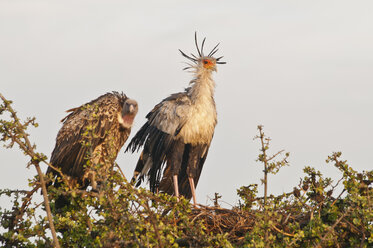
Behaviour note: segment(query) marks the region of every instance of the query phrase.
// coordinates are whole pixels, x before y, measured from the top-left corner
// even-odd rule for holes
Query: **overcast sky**
[[[185,60],[178,52],[179,48],[188,53],[195,52],[194,31],[202,38],[207,36],[206,51],[221,42],[217,56],[224,56],[227,64],[219,66],[214,78],[217,85],[215,98],[218,112],[218,126],[197,189],[197,202],[210,203],[208,199],[218,191],[226,202],[233,205],[237,203],[236,189],[242,186],[260,182],[262,167],[255,162],[259,149],[259,142],[252,139],[257,133],[256,125],[263,124],[266,132],[273,140],[272,152],[284,149],[290,153],[290,167],[282,169],[278,175],[269,177],[269,192],[275,194],[291,191],[303,174],[302,169],[306,166],[313,166],[330,177],[338,180],[339,172],[324,161],[334,151],[343,151],[343,157],[357,170],[372,170],[373,114],[373,1],[249,1],[190,0],[186,1],[37,1],[0,0],[0,91],[5,97],[14,101],[14,107],[21,117],[35,116],[41,126],[31,130],[31,140],[37,144],[37,150],[49,156],[55,144],[55,139],[66,110],[81,105],[109,91],[122,91],[139,102],[139,111],[130,137],[145,123],[145,115],[164,98],[187,87],[192,75],[182,70]],[[18,149],[10,150],[0,147],[1,172],[0,177],[0,188],[27,188],[27,179],[36,174],[35,168],[25,169],[27,160]],[[128,179],[132,176],[138,155],[125,154],[122,148],[117,160]],[[0,205],[6,204],[1,197]]]

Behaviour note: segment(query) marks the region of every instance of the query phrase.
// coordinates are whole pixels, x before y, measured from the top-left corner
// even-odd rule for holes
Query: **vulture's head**
[[[219,64],[226,64],[226,62],[223,62],[219,60],[223,58],[223,56],[216,58],[215,59],[214,55],[218,50],[219,43],[215,46],[207,56],[204,55],[204,50],[203,52],[204,45],[206,38],[203,39],[201,46],[201,48],[199,48],[197,38],[197,33],[195,33],[195,43],[199,57],[193,54],[190,56],[187,55],[179,49],[179,50],[183,56],[194,63],[195,64],[188,64],[189,66],[184,68],[184,70],[193,69],[202,69],[210,71],[217,71],[216,65]]]
[[[138,105],[136,101],[132,99],[128,98],[127,98],[123,104],[121,113],[119,114],[118,112],[118,120],[121,126],[122,127],[126,129],[131,128],[134,119],[138,111]]]

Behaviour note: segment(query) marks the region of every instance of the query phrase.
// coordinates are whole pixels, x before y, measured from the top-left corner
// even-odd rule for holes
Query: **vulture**
[[[163,100],[158,104],[146,115],[147,121],[131,140],[126,150],[133,152],[138,151],[143,148],[135,169],[132,181],[138,186],[147,178],[150,185],[150,190],[154,193],[164,192],[176,196],[179,200],[179,194],[188,199],[193,198],[194,205],[196,205],[195,190],[214,134],[214,130],[217,123],[217,115],[214,97],[215,83],[212,77],[212,73],[217,71],[217,64],[226,64],[219,60],[223,57],[213,57],[218,50],[218,43],[206,57],[203,50],[206,38],[204,37],[200,49],[195,32],[195,43],[198,54],[189,56],[180,50],[181,54],[191,62],[184,70],[191,72],[195,75],[183,92],[173,94]]]
[[[78,183],[84,189],[90,184],[94,190],[99,182],[106,177],[113,165],[119,151],[124,144],[130,134],[133,121],[138,111],[138,106],[136,101],[127,97],[124,93],[112,92],[103,95],[94,100],[79,107],[68,110],[69,114],[60,121],[64,123],[57,135],[55,146],[51,156],[50,163],[57,168],[72,181]],[[98,167],[100,171],[88,170],[87,163],[89,159],[91,163],[103,165]],[[47,173],[52,173],[54,177],[60,176],[58,172],[48,166]],[[62,207],[67,199],[59,199]],[[54,186],[58,187],[61,184],[55,180]]]

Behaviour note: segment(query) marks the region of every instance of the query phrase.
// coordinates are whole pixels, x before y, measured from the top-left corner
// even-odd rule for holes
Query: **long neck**
[[[195,74],[195,78],[191,83],[192,85],[189,91],[189,95],[191,98],[192,103],[197,104],[201,102],[209,101],[213,101],[215,87],[215,83],[212,78],[211,71],[206,70],[202,69],[198,69]]]

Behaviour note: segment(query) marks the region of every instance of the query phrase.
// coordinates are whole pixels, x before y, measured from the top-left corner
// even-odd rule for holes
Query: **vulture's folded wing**
[[[53,165],[61,169],[62,172],[70,176],[77,177],[81,177],[84,172],[84,165],[90,152],[94,151],[94,148],[103,142],[107,134],[108,130],[110,130],[117,120],[115,120],[115,115],[114,106],[105,104],[104,97],[109,95],[107,94],[89,103],[78,108],[72,109],[70,114],[62,120],[63,124],[56,138],[56,145],[52,153],[50,162]],[[47,173],[53,171],[53,169],[48,168]]]

